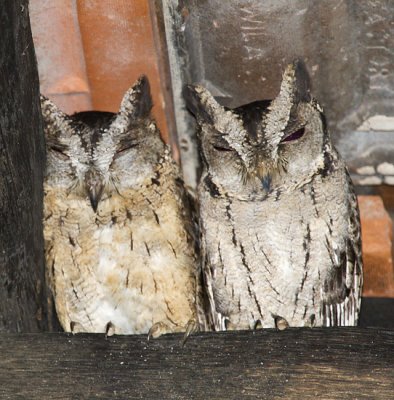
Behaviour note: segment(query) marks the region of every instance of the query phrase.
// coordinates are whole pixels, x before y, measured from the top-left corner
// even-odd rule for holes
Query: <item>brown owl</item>
[[[195,235],[187,195],[177,166],[172,159],[168,147],[162,142],[158,128],[150,115],[152,105],[148,80],[142,76],[126,93],[117,114],[105,112],[84,112],[69,116],[60,111],[51,101],[42,96],[41,104],[47,145],[47,167],[45,179],[44,230],[47,273],[59,320],[65,331],[80,332],[105,332],[109,334],[137,334],[148,333],[154,337],[167,332],[194,331],[197,327],[196,300],[199,274]]]

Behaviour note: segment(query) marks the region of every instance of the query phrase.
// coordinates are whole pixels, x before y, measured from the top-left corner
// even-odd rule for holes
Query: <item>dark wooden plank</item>
[[[44,334],[1,334],[0,342],[0,399],[7,399],[138,399],[263,399],[394,399],[394,331],[362,328],[336,328],[332,329],[291,329],[281,332],[272,330],[241,332],[206,333],[192,336],[183,349],[180,345],[181,335],[170,335],[148,342],[145,336],[118,336],[107,338],[103,335],[91,334],[76,335],[48,333]]]
[[[38,77],[33,43],[30,28],[28,9],[28,0],[3,0],[0,7],[0,331],[12,332],[35,331],[45,327],[45,295],[42,226],[42,191],[43,172],[45,163],[44,140],[41,124]]]

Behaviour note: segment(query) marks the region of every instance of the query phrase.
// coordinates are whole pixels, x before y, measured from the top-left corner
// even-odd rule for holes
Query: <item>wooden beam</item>
[[[394,331],[362,328],[291,329],[281,332],[270,330],[196,334],[189,339],[184,347],[180,346],[182,335],[167,335],[148,343],[146,336],[116,336],[108,338],[99,334],[82,334],[76,335],[51,333],[41,334],[1,334],[0,342],[0,399],[108,399],[112,398],[127,399],[314,399],[392,399],[394,391]]]

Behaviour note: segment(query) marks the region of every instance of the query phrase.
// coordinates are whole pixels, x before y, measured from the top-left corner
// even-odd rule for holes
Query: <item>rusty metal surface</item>
[[[394,3],[390,0],[382,0],[359,2],[352,0],[335,1],[291,0],[270,1],[242,0],[162,0],[171,71],[174,97],[178,98],[181,85],[190,82],[204,84],[226,106],[234,107],[259,99],[270,99],[278,93],[281,74],[286,63],[297,57],[303,58],[308,66],[312,79],[315,95],[324,106],[334,140],[349,165],[355,179],[360,184],[394,183],[394,42],[393,27]],[[175,100],[175,110],[179,137],[185,137],[194,146],[188,117],[180,100]]]

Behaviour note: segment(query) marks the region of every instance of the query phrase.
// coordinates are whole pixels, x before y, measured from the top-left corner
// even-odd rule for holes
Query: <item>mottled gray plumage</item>
[[[310,93],[309,77],[303,62],[296,61],[287,67],[284,73],[279,94],[274,100],[256,102],[231,110],[220,106],[206,89],[200,86],[187,86],[184,92],[188,107],[197,119],[203,162],[203,170],[199,187],[201,241],[205,281],[209,298],[209,317],[215,330],[303,326],[326,326],[355,325],[358,319],[362,279],[362,268],[359,215],[356,197],[346,167],[333,146],[326,126],[322,109]]]
[[[152,107],[148,80],[143,76],[124,96],[118,113],[83,112],[70,116],[64,114],[49,100],[42,96],[41,102],[47,145],[47,169],[45,179],[44,230],[47,273],[60,322],[66,331],[81,332],[101,332],[125,334],[146,333],[156,336],[168,332],[191,331],[197,328],[196,301],[198,266],[195,235],[186,193],[178,168],[160,137],[160,133],[149,113]]]

